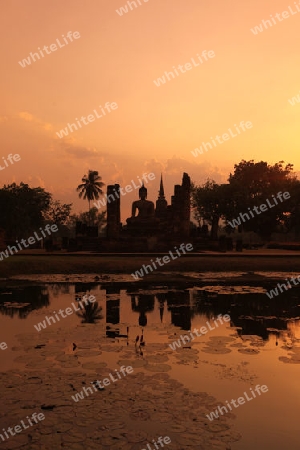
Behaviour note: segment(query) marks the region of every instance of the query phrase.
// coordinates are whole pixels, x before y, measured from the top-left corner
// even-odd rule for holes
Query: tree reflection
[[[31,311],[40,309],[44,307],[49,305],[49,295],[48,288],[41,286],[24,286],[26,287],[11,288],[8,293],[8,289],[0,289],[0,310],[1,314],[11,317],[17,316],[22,319],[24,319],[29,315]]]
[[[92,303],[83,304],[81,310],[82,311],[77,312],[76,315],[82,319],[81,323],[94,323],[99,320],[103,318],[103,317],[102,313],[101,315],[102,309],[101,305],[100,307],[98,302]]]

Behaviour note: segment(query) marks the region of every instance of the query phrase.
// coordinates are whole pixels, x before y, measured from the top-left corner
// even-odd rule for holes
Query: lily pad
[[[128,366],[132,366],[130,367],[137,368],[142,367],[146,365],[146,361],[142,359],[138,359],[134,360],[119,360],[117,364],[121,366],[123,365],[127,367]]]
[[[153,372],[166,372],[170,370],[171,370],[171,366],[166,364],[147,364],[145,367],[146,370]]]
[[[261,352],[257,349],[253,348],[239,348],[238,351],[239,352],[243,354],[251,355],[255,355],[260,353]]]
[[[95,370],[103,369],[103,368],[107,367],[107,364],[104,362],[96,362],[90,361],[92,362],[87,362],[83,364],[82,363],[82,368],[86,369]]]
[[[228,348],[224,347],[215,347],[209,346],[211,347],[206,347],[202,348],[202,351],[206,353],[217,354],[226,354],[231,352],[232,351]]]

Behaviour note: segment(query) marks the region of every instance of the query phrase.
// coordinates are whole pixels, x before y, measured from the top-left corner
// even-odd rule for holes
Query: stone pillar
[[[184,173],[183,176],[181,190],[182,199],[181,220],[181,230],[182,234],[185,238],[189,237],[190,231],[190,199],[191,183],[190,178],[187,173]]]
[[[172,196],[172,215],[173,231],[176,236],[185,239],[189,237],[190,227],[190,197],[191,183],[190,178],[187,173],[184,172],[181,185],[174,185],[174,196]]]
[[[107,239],[118,239],[119,237],[121,224],[120,221],[120,187],[118,183],[114,185],[108,185],[107,188]]]

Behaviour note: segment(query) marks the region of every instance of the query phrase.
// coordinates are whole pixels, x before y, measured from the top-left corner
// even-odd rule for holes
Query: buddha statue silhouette
[[[150,223],[156,223],[154,204],[152,201],[147,200],[147,189],[143,184],[139,190],[139,196],[140,200],[134,201],[132,204],[132,213],[131,217],[126,220],[127,224]],[[135,214],[138,209],[138,215]]]

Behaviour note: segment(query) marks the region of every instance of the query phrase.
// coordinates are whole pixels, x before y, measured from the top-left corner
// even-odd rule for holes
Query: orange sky
[[[0,6],[1,35],[0,48],[2,56],[0,122],[1,144],[0,161],[10,153],[19,153],[22,160],[0,171],[0,184],[23,181],[33,186],[41,185],[58,199],[74,204],[75,210],[86,210],[88,204],[78,199],[75,189],[88,169],[98,170],[106,185],[117,182],[124,186],[147,171],[156,173],[157,179],[149,184],[148,199],[156,201],[161,170],[164,177],[168,203],[175,183],[181,183],[182,172],[186,171],[197,184],[202,183],[209,177],[224,183],[234,164],[244,159],[265,160],[272,163],[282,160],[293,163],[296,171],[300,171],[299,141],[300,103],[292,107],[287,101],[300,91],[299,38],[300,12],[255,36],[250,29],[279,12],[295,7],[293,0],[252,0],[248,2],[237,0],[150,0],[120,17],[115,10],[126,4],[126,0],[58,0],[29,0],[23,1],[11,0]],[[252,121],[253,128],[195,158],[190,151],[242,121]],[[55,134],[78,117],[87,116],[107,102],[117,102],[118,109],[61,139]],[[174,66],[188,63],[204,50],[214,50],[215,57],[159,87],[152,82]],[[61,39],[69,31],[78,31],[81,37],[23,68],[17,63],[32,53]],[[137,192],[122,197],[122,220],[128,217],[130,203],[137,198]]]

